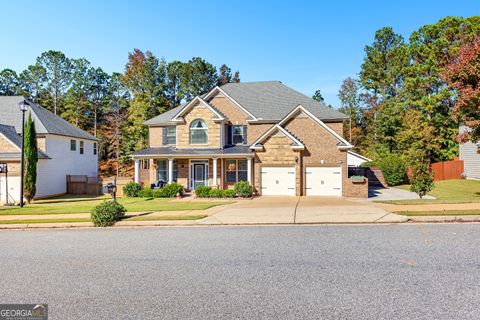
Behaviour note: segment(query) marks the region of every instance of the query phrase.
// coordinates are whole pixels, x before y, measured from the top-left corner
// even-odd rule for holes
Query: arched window
[[[197,119],[193,121],[192,122],[190,126],[190,143],[193,144],[207,144],[208,142],[208,127],[205,121],[201,119]]]

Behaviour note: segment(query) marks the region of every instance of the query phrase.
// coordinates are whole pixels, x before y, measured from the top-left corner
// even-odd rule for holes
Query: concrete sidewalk
[[[302,197],[261,197],[250,200],[241,200],[229,205],[218,206],[205,210],[179,211],[149,213],[148,216],[152,217],[169,216],[181,214],[207,214],[205,218],[197,220],[161,220],[139,221],[119,221],[115,227],[176,226],[241,225],[276,224],[360,224],[391,223],[420,222],[473,222],[480,221],[480,216],[439,216],[417,217],[399,215],[388,211],[391,207],[341,198]],[[0,224],[0,229],[52,228],[94,227],[90,222],[78,222],[72,223]],[[67,215],[41,215],[34,218],[49,218],[88,217],[89,214]],[[32,219],[32,216],[3,216],[0,220]],[[470,204],[475,207],[479,204]]]

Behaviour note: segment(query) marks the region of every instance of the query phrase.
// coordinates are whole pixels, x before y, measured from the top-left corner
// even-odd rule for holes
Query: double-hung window
[[[166,160],[157,160],[157,180],[168,181],[168,160],[164,159]],[[178,167],[177,162],[175,159],[173,162],[173,177],[172,181],[176,182],[177,181]]]
[[[93,144],[93,154],[96,155],[97,155],[97,151],[98,153],[97,148],[97,144],[95,141]]]
[[[244,160],[226,160],[226,179],[228,183],[235,183],[239,181],[247,181],[248,177],[247,160],[243,159]]]
[[[192,122],[190,126],[190,143],[193,144],[208,144],[208,127],[205,121],[201,119],[197,119],[193,121]]]
[[[231,132],[231,140],[233,145],[245,144],[247,143],[247,139],[246,132],[247,130],[245,125],[232,125]]]
[[[79,150],[80,154],[84,154],[84,141],[80,141],[79,146]]]
[[[174,126],[168,126],[170,127],[166,127],[165,134],[166,134],[166,138],[165,141],[167,145],[175,145],[176,143],[176,127]]]
[[[70,140],[70,150],[72,151],[76,151],[76,140]]]

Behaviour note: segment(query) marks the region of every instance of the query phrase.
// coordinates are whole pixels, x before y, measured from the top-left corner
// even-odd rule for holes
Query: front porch
[[[176,182],[184,186],[187,191],[192,191],[199,186],[209,186],[215,188],[224,189],[233,188],[234,184],[239,181],[248,181],[251,185],[253,181],[253,153],[247,148],[241,148],[235,147],[222,149],[206,150],[197,150],[191,149],[185,150],[179,149],[175,149],[176,154],[165,154],[166,150],[172,152],[172,148],[168,148],[148,148],[151,149],[162,149],[160,150],[149,150],[149,154],[141,155],[137,153],[134,155],[135,167],[135,182],[148,186],[158,181],[162,181],[168,183]],[[233,152],[234,150],[243,152]]]

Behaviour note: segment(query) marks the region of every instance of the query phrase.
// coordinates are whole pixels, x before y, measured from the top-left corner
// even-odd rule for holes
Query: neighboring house
[[[359,154],[349,150],[347,153],[347,162],[349,167],[360,167],[363,163],[372,161],[372,160],[363,156]]]
[[[347,116],[286,86],[278,81],[245,83],[231,83],[218,87],[205,94],[145,122],[149,129],[149,147],[134,153],[135,167],[135,180],[148,185],[158,180],[176,181],[190,190],[203,185],[225,189],[230,188],[238,181],[245,180],[250,182],[259,195],[271,195],[365,196],[368,190],[366,184],[357,184],[348,179],[348,152],[353,146],[343,138],[343,123]]]
[[[37,141],[39,152],[39,158],[37,168],[36,198],[41,198],[66,194],[66,175],[77,175],[98,176],[98,141],[95,137],[71,124],[42,107],[32,102],[25,100],[29,106],[25,119],[31,114],[34,121],[37,134]],[[8,166],[8,187],[9,201],[19,202],[20,194],[20,173],[21,143],[22,115],[17,104],[25,98],[18,96],[0,96],[0,162],[6,162]],[[0,202],[5,202],[6,198],[5,185],[5,177],[0,175]]]
[[[463,160],[464,168],[464,172],[463,174],[465,178],[470,179],[480,179],[480,154],[478,153],[479,149],[479,144],[471,142],[463,142],[465,143],[460,143],[459,148],[459,156],[460,160]],[[460,133],[464,132],[468,129],[464,126],[460,126]]]

